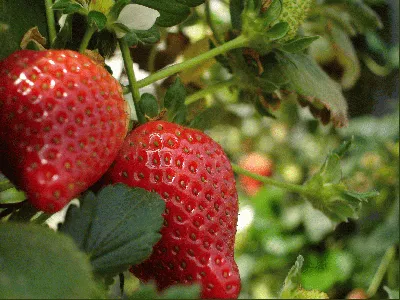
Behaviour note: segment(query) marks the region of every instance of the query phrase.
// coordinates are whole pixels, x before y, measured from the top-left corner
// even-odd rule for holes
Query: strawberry
[[[355,288],[357,289],[353,289],[348,295],[347,293],[346,299],[367,299],[369,298],[367,294],[364,290],[360,288]]]
[[[156,192],[162,196],[166,203],[166,209],[164,215],[165,222],[161,230],[162,238],[154,247],[151,257],[141,264],[131,268],[131,272],[144,281],[155,280],[160,290],[177,283],[186,284],[197,282],[202,285],[202,298],[236,298],[240,290],[240,279],[237,266],[234,260],[234,245],[238,213],[238,201],[234,176],[229,161],[220,145],[202,132],[164,121],[153,121],[140,126],[129,134],[113,165],[105,176],[106,182],[118,182]]]
[[[272,176],[273,164],[272,160],[265,156],[257,152],[252,152],[245,155],[240,159],[239,164],[242,168],[257,174],[264,176]],[[249,196],[254,196],[262,186],[261,182],[244,175],[240,175],[239,180],[243,188]]]
[[[112,163],[127,133],[128,119],[127,109],[119,83],[101,66],[96,64],[89,58],[73,51],[65,50],[39,51],[23,50],[14,53],[0,62],[0,168],[4,174],[26,193],[29,200],[37,208],[49,213],[57,212],[72,199],[99,179]]]

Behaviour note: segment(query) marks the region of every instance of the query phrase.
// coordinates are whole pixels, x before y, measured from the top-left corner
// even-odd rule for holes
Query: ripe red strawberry
[[[202,298],[236,298],[240,290],[240,279],[237,266],[234,260],[234,244],[238,212],[238,201],[234,176],[228,159],[220,146],[203,132],[163,121],[153,121],[145,124],[137,128],[129,134],[113,165],[104,178],[109,182],[121,182],[131,186],[139,187],[159,193],[166,201],[165,222],[161,232],[163,237],[154,247],[151,257],[140,265],[132,267],[131,271],[143,281],[155,280],[160,290],[176,283],[186,284],[199,281],[202,286]]]
[[[123,98],[120,85],[103,67],[96,64],[88,57],[69,50],[47,51],[22,50],[14,53],[0,63],[0,168],[6,176],[27,193],[29,201],[39,209],[50,213],[58,211],[72,199],[99,179],[113,161],[126,136],[128,121],[127,107]]]
[[[261,154],[256,152],[251,153],[247,154],[240,159],[239,164],[242,168],[257,174],[264,176],[271,176],[273,171],[273,164],[272,160]],[[256,180],[244,175],[240,175],[239,180],[243,188],[250,196],[254,196],[262,186],[262,182]]]

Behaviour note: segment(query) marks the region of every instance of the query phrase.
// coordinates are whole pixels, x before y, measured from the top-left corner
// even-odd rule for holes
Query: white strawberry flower
[[[151,28],[154,24],[156,20],[160,15],[158,11],[141,5],[135,4],[129,4],[124,7],[120,13],[118,18],[115,23],[119,23],[125,25],[128,29],[133,30],[147,30]],[[116,32],[118,38],[122,38],[126,33],[121,31]]]

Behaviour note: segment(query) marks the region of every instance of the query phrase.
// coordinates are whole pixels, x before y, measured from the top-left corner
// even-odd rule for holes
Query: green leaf
[[[301,101],[304,101],[304,105],[309,105],[312,113],[324,123],[331,121],[337,127],[341,127],[346,126],[348,122],[347,113],[347,103],[342,93],[339,85],[330,78],[312,58],[304,54],[294,54],[279,52],[277,54],[279,62],[279,66],[290,82],[284,89],[288,91],[295,92],[301,97]]]
[[[319,36],[310,36],[300,37],[300,36],[291,40],[290,40],[278,48],[281,50],[292,53],[301,52],[307,48],[316,40],[320,38]]]
[[[111,8],[108,14],[109,18],[110,21],[114,21],[118,19],[118,17],[122,10],[125,6],[131,3],[131,0],[117,0],[113,6]]]
[[[107,23],[107,17],[102,13],[98,11],[90,11],[88,14],[88,23],[92,26],[96,26],[99,31],[105,28],[105,27]]]
[[[147,284],[145,285],[141,285],[139,289],[132,294],[128,299],[199,299],[201,290],[199,284],[187,285],[175,285],[163,291],[162,293],[158,292],[156,286],[153,284]]]
[[[164,100],[164,106],[168,111],[168,120],[173,121],[178,112],[181,117],[187,109],[186,104],[185,106],[186,91],[185,87],[178,76],[175,81],[168,89],[165,95]]]
[[[315,290],[306,290],[301,287],[301,270],[303,265],[304,259],[300,254],[296,260],[295,264],[290,270],[284,282],[284,284],[280,294],[280,299],[329,299],[326,293]]]
[[[373,31],[383,28],[383,25],[378,14],[366,4],[361,0],[347,0],[349,5],[348,4],[347,10],[351,16],[354,25],[359,33],[364,33],[370,30]]]
[[[229,2],[230,8],[230,12],[232,28],[237,30],[241,30],[242,24],[242,13],[244,9],[244,1],[242,0],[232,0]]]
[[[1,43],[0,52],[0,59],[5,58],[13,52],[20,49],[20,43],[25,33],[33,27],[37,26],[42,35],[47,38],[47,26],[44,1],[28,0],[4,0],[0,2],[0,39]]]
[[[265,34],[270,40],[274,40],[282,38],[286,35],[289,30],[289,24],[286,22],[279,22],[269,29]]]
[[[66,44],[72,39],[72,23],[73,15],[68,15],[65,20],[65,22],[63,26],[59,32],[58,32],[56,37],[53,43],[52,47],[56,49],[61,49],[65,48]]]
[[[194,7],[199,5],[205,2],[204,0],[133,0],[132,3],[136,3],[156,10],[160,12],[160,17],[157,19],[156,24],[162,27],[168,27],[176,25],[182,22],[189,16],[190,12],[190,7]]]
[[[45,227],[8,222],[0,224],[0,258],[1,262],[0,275],[0,298],[8,299],[12,298],[27,299],[55,299],[78,298],[84,299],[93,298],[105,298],[104,294],[94,280],[89,261],[85,254],[80,252],[74,243],[69,237],[59,234]]]
[[[86,13],[86,9],[78,2],[74,0],[59,0],[55,2],[52,7],[53,10],[58,10],[62,11],[63,14],[67,14],[80,13],[84,14]]]
[[[146,44],[153,44],[159,41],[160,37],[160,33],[157,27],[158,26],[154,26],[148,30],[133,30],[129,31],[126,27],[127,33],[123,38],[127,41],[129,47],[131,47],[135,46],[139,43]],[[118,24],[118,25],[121,29],[122,24]]]
[[[387,292],[389,299],[399,299],[399,290],[390,289],[389,287],[385,286],[382,288]]]
[[[111,277],[126,269],[131,265],[139,264],[151,254],[153,246],[161,238],[159,231],[163,222],[162,214],[165,208],[165,203],[158,194],[148,192],[139,188],[131,188],[121,184],[104,187],[96,196],[91,192],[87,193],[80,208],[71,205],[66,215],[65,223],[60,226],[59,231],[68,234],[73,238],[80,249],[89,255],[95,273],[105,277]]]
[[[322,212],[334,222],[347,222],[348,218],[358,218],[359,211],[361,207],[361,203],[366,201],[370,198],[375,197],[379,194],[374,191],[364,193],[360,193],[348,190],[342,181],[342,173],[340,163],[340,158],[349,148],[352,142],[346,141],[335,150],[331,151],[327,157],[319,172],[315,174],[306,182],[305,187],[308,191],[308,193],[305,197],[314,207]]]
[[[141,94],[141,98],[139,104],[140,108],[144,115],[150,118],[152,118],[156,117],[159,113],[159,107],[158,102],[154,96],[148,93]]]
[[[269,7],[266,10],[262,15],[263,23],[265,27],[271,26],[270,25],[271,23],[278,19],[281,14],[282,10],[282,0],[273,0]]]
[[[232,123],[236,123],[239,119],[235,114],[231,113],[221,106],[215,105],[204,110],[198,113],[191,121],[189,127],[195,128],[205,131],[203,130],[209,129],[214,127],[218,124],[226,122]]]
[[[355,259],[354,259],[353,255],[345,251],[337,249],[324,251],[326,253],[310,253],[306,258],[306,264],[304,265],[304,269],[302,273],[301,282],[304,288],[307,289],[328,290],[337,283],[343,283],[350,279],[353,273]]]

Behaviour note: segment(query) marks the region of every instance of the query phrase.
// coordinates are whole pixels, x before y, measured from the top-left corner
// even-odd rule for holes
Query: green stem
[[[95,32],[96,32],[97,28],[93,26],[89,26],[86,31],[84,35],[79,48],[79,52],[82,53],[85,51],[89,43],[91,38]]]
[[[285,189],[305,196],[310,194],[310,192],[303,186],[284,182],[278,181],[274,179],[268,177],[253,173],[233,163],[231,163],[233,171],[236,173],[244,175],[264,183],[265,184],[271,185]]]
[[[135,109],[138,120],[141,124],[145,124],[146,120],[143,114],[140,109],[139,105],[140,97],[139,86],[137,81],[135,75],[133,67],[133,62],[128,45],[124,39],[119,39],[119,44],[121,51],[129,83],[129,87],[132,95],[133,100],[133,104]]]
[[[233,85],[237,82],[235,78],[231,78],[231,79],[211,85],[204,89],[202,89],[197,92],[190,95],[186,98],[185,103],[187,105],[189,105],[203,98],[208,94],[212,94],[222,89]]]
[[[139,81],[138,82],[138,87],[140,88],[151,84],[161,79],[168,77],[186,69],[190,69],[216,56],[237,48],[246,47],[249,43],[249,39],[242,35],[230,41],[208,51],[190,59],[181,63],[170,66],[155,73]]]
[[[210,4],[210,0],[207,0],[205,4],[205,9],[206,19],[208,24],[210,28],[213,33],[215,39],[218,43],[219,44],[223,44],[224,42],[222,38],[220,37],[219,33],[216,29],[215,25],[212,19]]]
[[[376,272],[367,291],[367,295],[372,298],[376,293],[390,264],[393,259],[395,255],[395,246],[390,246],[392,247],[388,248],[384,255]]]
[[[55,22],[54,13],[52,9],[52,4],[53,6],[52,0],[45,0],[45,5],[47,22],[49,38],[50,39],[49,44],[52,45],[52,44],[55,39],[57,34],[56,30],[56,26]]]

